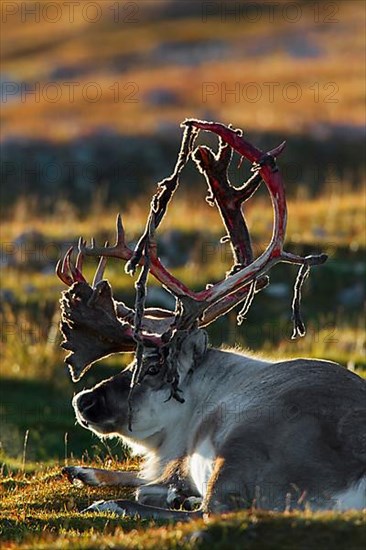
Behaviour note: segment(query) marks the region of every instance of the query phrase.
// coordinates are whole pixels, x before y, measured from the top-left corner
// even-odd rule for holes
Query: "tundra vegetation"
[[[211,16],[203,26],[201,16],[190,12],[189,20],[171,11],[164,21],[157,18],[131,25],[112,25],[107,21],[89,28],[81,18],[78,24],[83,31],[63,41],[64,25],[27,25],[27,38],[35,47],[28,50],[16,24],[8,25],[2,67],[10,80],[43,82],[74,78],[83,83],[98,80],[106,91],[115,81],[139,83],[139,102],[114,101],[113,89],[91,108],[80,95],[74,103],[10,100],[3,107],[2,145],[3,159],[22,167],[27,155],[41,162],[44,158],[61,162],[76,159],[110,158],[113,166],[125,152],[130,161],[117,169],[118,178],[100,159],[103,178],[80,181],[74,187],[62,178],[51,187],[39,179],[27,180],[22,171],[2,174],[1,262],[0,435],[1,446],[0,543],[3,548],[149,548],[200,547],[265,548],[365,548],[365,515],[360,512],[262,512],[254,509],[182,525],[113,517],[109,514],[81,515],[79,511],[96,500],[131,497],[114,489],[71,486],[59,473],[63,465],[82,464],[95,467],[136,469],[139,462],[114,440],[103,441],[76,426],[70,400],[75,392],[119,371],[129,358],[109,359],[88,373],[76,388],[69,382],[58,332],[58,300],[61,287],[54,275],[55,259],[82,235],[94,235],[99,242],[112,238],[110,223],[117,210],[122,211],[131,242],[136,240],[146,217],[147,198],[156,180],[170,171],[179,138],[169,133],[187,114],[205,118],[208,108],[214,118],[246,128],[253,142],[259,137],[264,150],[288,138],[288,156],[304,169],[301,173],[287,166],[289,221],[287,239],[295,252],[325,251],[330,259],[321,269],[314,271],[303,292],[308,336],[292,343],[289,310],[291,287],[283,283],[291,268],[278,266],[271,275],[272,289],[259,294],[245,324],[237,329],[235,313],[209,328],[213,345],[241,346],[271,357],[309,356],[334,360],[366,376],[364,314],[365,198],[361,156],[364,80],[360,67],[364,54],[364,13],[361,1],[336,2],[340,10],[337,24],[314,25],[314,13],[310,11],[294,26],[279,18],[273,36],[265,20],[256,24]],[[218,214],[201,200],[199,209],[191,207],[205,192],[202,182],[186,180],[188,185],[177,197],[162,228],[159,246],[171,266],[171,271],[193,289],[202,289],[207,280],[219,280],[230,266],[231,257],[227,245],[217,245],[223,231]],[[220,89],[202,102],[202,84],[215,78],[231,89],[246,73],[253,82],[279,81],[279,92],[298,73],[303,94],[301,102],[290,103],[278,95],[275,102],[243,103],[228,95],[223,103]],[[267,198],[259,193],[246,211],[256,253],[264,249],[271,231],[272,211]],[[117,262],[109,261],[107,275],[118,298],[132,305],[131,279],[122,273]],[[339,88],[338,103],[324,102],[324,84],[335,81]],[[205,43],[217,48],[213,58],[192,58],[192,51],[204,50]],[[134,54],[132,44],[152,52],[148,66]],[[85,275],[90,281],[96,265],[91,261],[85,265]],[[47,62],[50,50],[57,54],[56,68]],[[152,302],[167,299],[150,288]],[[314,81],[319,83],[320,101],[314,102]],[[238,184],[248,176],[243,165]],[[121,186],[122,176],[127,172],[128,185]],[[219,23],[221,43],[215,43]],[[294,32],[304,40],[293,42]],[[249,41],[242,42],[243,28]],[[175,254],[167,253],[173,242]]]
[[[365,529],[363,512],[334,513],[291,512],[283,514],[255,510],[243,511],[223,517],[213,517],[206,521],[196,520],[189,525],[174,526],[134,519],[122,520],[107,514],[81,515],[79,511],[97,499],[121,498],[121,492],[114,489],[78,488],[68,484],[60,474],[61,465],[78,463],[100,467],[136,469],[137,462],[128,458],[128,451],[114,442],[97,440],[75,427],[70,405],[73,390],[66,376],[61,375],[63,358],[59,348],[57,295],[60,288],[47,272],[41,273],[37,265],[33,269],[16,262],[5,271],[5,281],[13,281],[16,273],[19,286],[9,287],[10,299],[4,301],[2,309],[4,336],[2,348],[2,393],[3,421],[1,431],[3,472],[2,487],[2,537],[6,544],[41,548],[57,545],[62,548],[94,548],[116,544],[122,547],[191,547],[199,542],[203,547],[230,542],[233,546],[253,548],[267,540],[282,546],[300,544],[340,544],[351,537],[353,548],[362,547]],[[280,287],[285,273],[279,272],[276,295],[267,295],[263,303],[265,309],[272,301],[273,314],[284,320],[278,326],[275,322],[264,330],[267,315],[246,322],[245,327],[255,326],[258,330],[252,333],[236,329],[235,315],[230,316],[227,324],[211,329],[211,338],[217,342],[238,342],[278,356],[319,356],[340,361],[360,374],[364,373],[362,311],[357,303],[351,309],[341,302],[344,288],[330,285],[328,280],[318,279],[313,287],[306,287],[309,338],[296,345],[289,340],[290,320],[282,303],[290,301],[289,289]],[[192,268],[197,275],[192,287],[202,288],[203,276],[220,278],[230,265],[230,255],[223,252],[224,247],[211,247],[219,236],[219,220],[213,217],[210,239],[199,244],[200,250],[209,243],[206,261],[196,253],[186,267],[179,266],[172,270],[190,282]],[[314,212],[325,220],[329,215],[329,205],[325,198],[320,198],[307,207],[307,202],[299,199],[290,204],[290,221],[294,210],[310,225],[314,222]],[[101,372],[96,369],[86,375],[86,387],[120,368],[124,360],[108,359]],[[119,296],[128,298],[129,281],[111,261],[107,275],[113,280]],[[333,195],[334,220],[349,215],[346,205],[352,204],[352,194],[347,194],[345,202]],[[53,217],[49,222],[45,219],[36,222],[37,228],[50,226],[59,240],[65,225]],[[321,311],[332,293],[339,312],[339,324],[335,324],[333,313],[326,315]],[[363,215],[360,201],[354,200],[352,221],[361,228]],[[336,256],[340,249],[328,249],[320,234],[318,239],[308,240],[321,249],[324,244],[337,264]],[[192,242],[192,226],[179,226],[180,239]],[[204,229],[202,219],[208,220],[209,209],[197,217],[196,231]],[[259,200],[262,218],[270,220],[271,210],[266,211],[264,198]],[[175,210],[188,214],[189,201],[180,201]],[[136,225],[143,224],[142,206],[140,215],[127,214]],[[268,232],[266,224],[256,237],[260,246]],[[356,233],[353,249],[364,249],[364,244]],[[95,228],[93,214],[81,224]],[[37,284],[28,291],[29,275]],[[339,238],[338,224],[334,225],[334,239]],[[348,265],[346,261],[337,265],[336,272]],[[86,267],[91,277],[95,268],[94,264]],[[323,289],[328,289],[327,297],[322,297]],[[108,213],[97,215],[102,220]],[[8,223],[7,231],[15,229]],[[358,288],[350,282],[349,289]],[[122,496],[130,497],[127,489]],[[317,296],[319,303],[311,304]],[[255,215],[254,205],[251,214]]]

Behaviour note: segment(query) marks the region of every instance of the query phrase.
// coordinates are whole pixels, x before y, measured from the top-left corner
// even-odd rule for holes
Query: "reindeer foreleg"
[[[61,471],[68,479],[71,483],[78,484],[84,484],[92,486],[109,486],[138,487],[144,484],[145,482],[139,475],[139,471],[113,471],[95,468],[78,466],[72,466],[70,467],[66,467]]]

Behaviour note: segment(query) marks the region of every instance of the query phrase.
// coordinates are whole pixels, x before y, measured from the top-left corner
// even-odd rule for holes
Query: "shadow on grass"
[[[72,396],[76,389],[70,384],[65,384],[61,387],[45,381],[30,379],[14,379],[6,378],[1,381],[0,390],[1,415],[0,432],[0,461],[6,465],[5,471],[23,469],[30,471],[37,469],[37,461],[60,462],[65,460],[65,456],[77,459],[91,456],[103,460],[109,456],[124,458],[122,446],[111,443],[107,445],[101,442],[98,438],[75,423],[74,413],[71,404]],[[103,369],[103,377],[111,373]]]

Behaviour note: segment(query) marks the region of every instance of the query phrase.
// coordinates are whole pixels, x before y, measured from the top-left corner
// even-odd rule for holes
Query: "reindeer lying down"
[[[272,362],[235,352],[209,348],[204,327],[239,304],[244,304],[237,318],[241,323],[255,295],[269,283],[267,273],[276,263],[285,262],[301,265],[294,289],[293,309],[294,337],[306,334],[300,313],[301,286],[311,267],[327,260],[324,254],[302,257],[283,251],[286,225],[286,204],[283,181],[275,161],[285,145],[265,154],[247,142],[239,132],[218,123],[189,120],[184,123],[185,129],[180,153],[172,176],[160,182],[152,201],[146,229],[133,252],[126,244],[121,219],[117,217],[117,240],[115,246],[96,247],[79,240],[79,252],[75,266],[71,260],[72,248],[57,266],[58,275],[69,287],[61,299],[63,347],[71,352],[66,359],[74,381],[78,381],[92,363],[112,353],[135,351],[135,360],[127,369],[91,389],[82,391],[74,397],[73,403],[78,423],[102,437],[117,436],[146,458],[141,472],[116,472],[75,466],[63,469],[69,479],[92,485],[113,485],[136,488],[136,500],[96,501],[87,511],[106,511],[149,518],[184,519],[251,506],[280,510],[308,506],[314,509],[366,509],[366,382],[333,362],[305,359]],[[162,220],[179,181],[180,173],[189,159],[193,160],[206,179],[209,190],[208,201],[219,208],[232,248],[235,263],[225,279],[199,292],[193,292],[166,270],[157,256],[155,232]],[[269,247],[254,260],[249,234],[241,206],[257,189],[263,180],[268,189],[274,209],[274,229]],[[102,278],[108,256],[127,260],[126,269],[131,273],[142,266],[136,288],[136,302],[134,310],[113,299],[110,284]],[[175,311],[145,308],[146,281],[149,272],[177,298]],[[234,150],[253,163],[253,176],[239,189],[228,182],[228,168]],[[199,130],[212,131],[220,137],[218,154],[205,146],[193,146]],[[85,255],[101,257],[92,286],[82,276],[82,260]]]

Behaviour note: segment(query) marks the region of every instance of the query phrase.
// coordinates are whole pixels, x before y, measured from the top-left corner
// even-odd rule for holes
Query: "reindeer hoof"
[[[101,500],[95,502],[87,508],[81,511],[81,513],[90,513],[88,512],[97,513],[104,512],[113,513],[124,517],[127,513],[126,509],[121,507],[116,501],[109,501]]]
[[[92,468],[81,467],[77,466],[72,467],[67,467],[63,468],[61,473],[66,476],[69,482],[78,487],[85,485],[83,484],[94,486],[100,485],[94,473]]]

